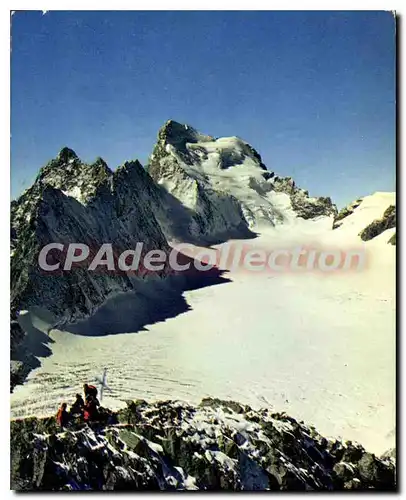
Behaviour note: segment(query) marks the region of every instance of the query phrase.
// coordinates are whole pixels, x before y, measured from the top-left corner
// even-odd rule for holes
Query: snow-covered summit
[[[255,229],[259,227],[291,222],[300,217],[309,219],[320,216],[328,216],[336,214],[336,209],[329,198],[310,198],[307,191],[299,189],[291,178],[282,178],[267,170],[258,152],[248,143],[237,137],[214,138],[210,136],[201,134],[192,127],[169,121],[161,129],[158,134],[158,140],[149,161],[148,172],[154,180],[181,203],[191,211],[190,233],[205,236],[212,236],[232,230]]]

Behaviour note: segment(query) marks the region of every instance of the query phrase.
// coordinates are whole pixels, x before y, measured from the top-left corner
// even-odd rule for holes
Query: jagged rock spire
[[[75,160],[79,159],[76,153],[71,149],[67,147],[63,147],[60,151],[57,157],[57,159],[62,161],[66,163],[70,160]]]

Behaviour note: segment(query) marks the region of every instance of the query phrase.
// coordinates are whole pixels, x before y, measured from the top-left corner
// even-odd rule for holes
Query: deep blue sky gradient
[[[11,148],[12,197],[18,195],[31,184],[39,168],[67,145],[88,163],[101,155],[113,169],[125,161],[136,158],[145,163],[153,147],[159,127],[169,118],[189,124],[203,132],[216,136],[240,136],[257,148],[269,169],[283,175],[290,175],[311,194],[330,196],[340,206],[374,191],[395,190],[395,20],[390,12],[47,12],[18,12],[12,17]]]

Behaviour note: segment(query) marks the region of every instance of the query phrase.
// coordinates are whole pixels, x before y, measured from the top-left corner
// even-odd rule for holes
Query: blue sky
[[[40,168],[65,145],[73,148],[83,160],[89,162],[101,155],[113,170],[126,160],[138,158],[144,164],[153,147],[159,127],[169,118],[191,125],[203,132],[216,136],[241,136],[260,152],[267,167],[281,175],[290,175],[313,195],[330,196],[340,206],[370,192],[395,190],[395,21],[389,12],[61,12],[18,12],[12,17],[11,96],[11,177],[13,198],[31,184]]]

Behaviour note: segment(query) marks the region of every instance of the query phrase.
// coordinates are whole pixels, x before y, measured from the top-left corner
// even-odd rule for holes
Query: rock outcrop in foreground
[[[387,208],[383,214],[382,218],[375,220],[364,229],[360,234],[361,240],[366,241],[371,240],[386,230],[396,227],[396,209],[395,205],[392,205]],[[393,242],[392,238],[387,242],[392,244],[396,244],[396,238]]]
[[[351,490],[396,490],[394,458],[378,458],[367,452],[360,445],[323,438],[314,428],[300,423],[284,414],[274,413],[266,409],[256,411],[235,402],[206,399],[197,407],[174,401],[158,402],[152,405],[142,401],[132,402],[116,415],[118,423],[114,425],[95,424],[61,431],[57,429],[54,418],[17,420],[11,423],[11,488],[22,491],[125,490]]]

